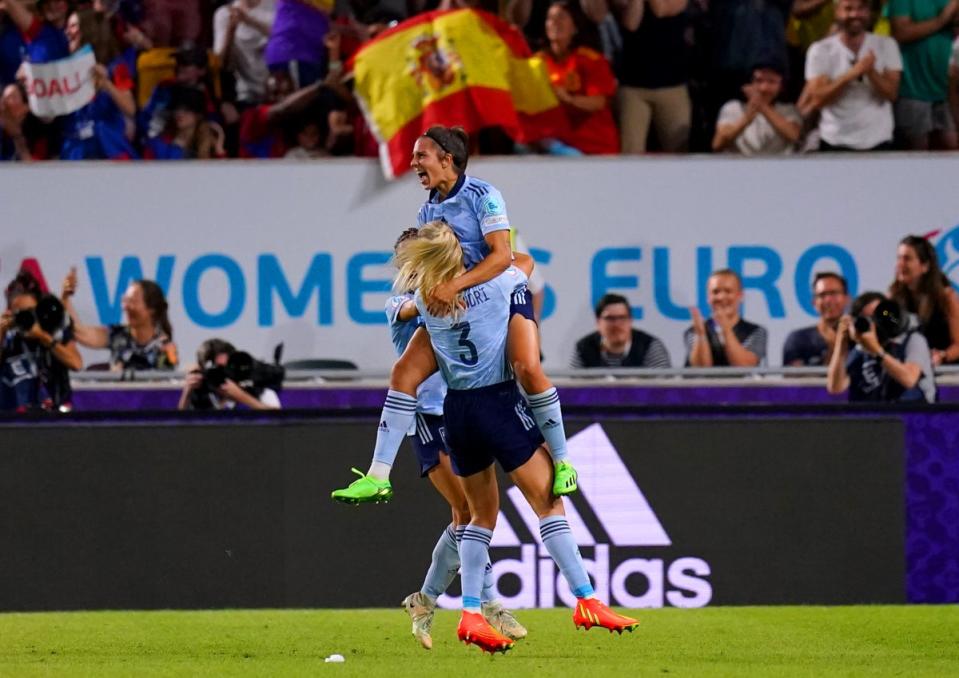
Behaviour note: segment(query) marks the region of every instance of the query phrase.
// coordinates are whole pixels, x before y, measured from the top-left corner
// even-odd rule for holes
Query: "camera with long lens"
[[[906,332],[909,325],[909,316],[897,302],[890,300],[883,300],[878,304],[871,317],[861,316],[856,317],[854,321],[854,328],[858,336],[868,332],[875,326],[877,337],[882,345]]]
[[[201,385],[193,391],[192,403],[194,409],[209,409],[213,406],[209,396],[216,391],[229,379],[256,398],[263,390],[269,388],[277,391],[281,388],[285,375],[285,370],[280,364],[269,364],[255,359],[246,351],[233,351],[229,356],[225,365],[218,365],[211,359],[201,369],[203,377]]]
[[[52,335],[63,328],[66,317],[63,305],[56,296],[47,294],[42,297],[34,308],[20,310],[14,316],[14,326],[22,334],[26,334],[37,323],[44,332]]]

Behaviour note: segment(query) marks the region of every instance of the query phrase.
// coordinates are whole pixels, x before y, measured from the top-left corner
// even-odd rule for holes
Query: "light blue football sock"
[[[544,545],[552,558],[559,568],[574,595],[578,598],[592,597],[594,592],[580,554],[565,516],[550,516],[540,521],[540,534]]]
[[[437,542],[433,550],[431,563],[422,587],[420,591],[434,600],[445,592],[456,575],[460,566],[460,560],[455,529],[453,525],[448,525]]]
[[[539,394],[528,394],[527,398],[535,420],[549,447],[550,453],[555,463],[565,460],[567,456],[566,439],[564,426],[559,397],[555,387],[551,388]]]
[[[389,390],[382,410],[376,438],[372,463],[368,474],[379,480],[387,480],[389,476],[389,470],[394,462],[401,444],[404,438],[413,425],[417,402],[416,398],[394,390]]]
[[[462,602],[464,611],[480,613],[481,597],[484,584],[486,568],[489,563],[489,545],[493,534],[491,530],[470,524],[463,531],[459,549],[461,562]]]
[[[491,563],[488,558],[485,568],[482,592],[480,597],[482,602],[489,602],[495,600],[497,596],[493,580]],[[461,543],[463,533],[468,526],[465,525],[456,527],[456,540]]]

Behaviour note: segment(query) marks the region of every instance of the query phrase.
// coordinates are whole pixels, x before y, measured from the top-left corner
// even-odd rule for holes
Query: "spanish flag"
[[[499,126],[516,141],[525,142],[560,134],[568,123],[564,112],[553,91],[543,61],[533,57],[521,33],[494,15],[473,9],[427,12],[401,23],[365,45],[353,56],[350,64],[355,80],[354,92],[380,148],[380,157],[387,177],[392,178],[407,170],[413,146],[417,137],[431,125],[462,126],[471,133],[484,127]]]

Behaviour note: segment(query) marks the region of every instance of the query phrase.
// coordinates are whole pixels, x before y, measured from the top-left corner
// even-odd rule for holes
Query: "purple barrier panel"
[[[825,404],[846,402],[846,396],[830,396],[821,385],[764,386],[743,384],[739,385],[699,385],[658,387],[635,385],[611,386],[564,386],[559,388],[564,407],[637,406],[747,404]],[[333,388],[287,388],[280,394],[283,407],[291,409],[359,409],[380,408],[384,402],[386,387],[345,386]],[[144,385],[143,389],[95,389],[74,391],[74,405],[78,411],[118,410],[176,409],[180,391],[169,389],[157,389]],[[940,388],[940,402],[959,402],[959,386],[951,385]]]
[[[378,409],[383,406],[387,390],[386,387],[344,387],[346,388],[312,389],[285,389],[281,395],[281,401],[284,407],[296,409]]]
[[[74,409],[81,412],[90,411],[96,411],[163,410],[176,410],[179,401],[180,391],[173,389],[161,389],[145,387],[136,389],[124,388],[114,388],[73,390],[73,401]]]
[[[816,385],[776,386],[745,385],[739,386],[709,386],[703,385],[656,387],[630,385],[602,387],[588,386],[568,386],[559,388],[564,406],[585,406],[594,407],[606,405],[702,405],[772,403],[783,404],[807,404],[840,403],[847,401],[845,396],[833,396],[827,393],[824,387]]]
[[[907,517],[906,548],[908,581],[907,594],[910,603],[959,603],[959,413],[942,413],[928,414],[914,413],[906,416],[907,477],[906,512]]]

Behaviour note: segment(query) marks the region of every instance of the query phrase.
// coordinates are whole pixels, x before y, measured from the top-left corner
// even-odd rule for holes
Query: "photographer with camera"
[[[936,390],[929,346],[913,317],[894,301],[889,300],[880,292],[867,292],[858,296],[853,303],[850,315],[844,315],[840,320],[827,374],[827,391],[833,395],[849,389],[849,402],[935,402]]]
[[[283,367],[271,365],[253,359],[248,353],[236,350],[234,346],[225,340],[213,338],[203,342],[197,352],[197,364],[192,367],[187,374],[178,406],[178,410],[222,410],[240,407],[256,410],[275,410],[282,408],[276,389],[281,387],[284,374]]]
[[[29,271],[21,271],[6,289],[7,309],[0,318],[0,410],[60,409],[65,410],[72,409],[70,403],[72,394],[68,370],[81,370],[83,364],[73,336],[72,327],[59,300],[55,296],[43,293],[40,283]]]

